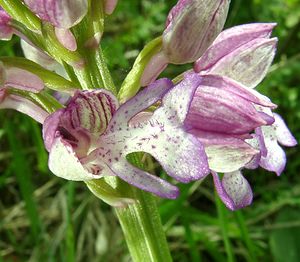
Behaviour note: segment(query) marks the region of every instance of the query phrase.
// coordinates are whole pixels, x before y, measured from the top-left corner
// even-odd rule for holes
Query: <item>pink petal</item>
[[[80,22],[87,12],[88,10],[88,0],[77,0],[73,1],[65,0],[24,0],[25,4],[35,13],[43,20],[48,21],[56,27],[65,28],[69,28]]]
[[[292,147],[297,145],[297,141],[292,134],[288,128],[286,124],[281,116],[275,113],[274,114],[275,122],[274,124],[276,136],[279,143],[285,146]]]
[[[167,66],[168,64],[168,60],[166,56],[165,56],[163,52],[159,52],[158,54],[154,55],[146,66],[142,75],[141,80],[141,86],[146,86],[150,84],[155,81],[160,74],[161,73],[162,73]]]
[[[39,77],[32,73],[22,69],[14,67],[10,67],[12,68],[7,68],[5,69],[6,73],[6,77],[5,86],[10,87],[11,87],[22,90],[37,93],[44,89],[44,83]]]
[[[87,180],[100,178],[103,176],[89,172],[82,164],[79,160],[71,145],[65,141],[62,137],[59,136],[53,140],[49,154],[49,160],[48,162],[49,168],[52,172],[54,174],[65,179],[75,181],[85,181]]]
[[[151,174],[141,170],[133,166],[125,161],[118,162],[113,165],[113,172],[123,180],[127,182],[132,185],[144,190],[148,191],[161,197],[166,198],[174,199],[178,196],[179,192],[178,188],[163,180]]]
[[[234,51],[241,46],[253,40],[260,38],[268,38],[271,34],[272,30],[276,24],[272,23],[254,23],[252,24],[248,24],[236,26],[223,31],[219,35],[212,44],[203,55],[199,58],[195,64],[194,68],[196,72],[208,70],[216,64],[221,59]]]
[[[251,132],[256,127],[269,123],[272,118],[256,110],[252,103],[244,99],[239,95],[237,95],[224,89],[208,86],[204,86],[200,85],[197,90],[193,99],[189,113],[185,122],[188,127],[207,131],[236,134],[243,134]]]
[[[263,154],[260,160],[260,165],[267,170],[275,172],[278,176],[281,174],[285,167],[286,163],[286,157],[285,153],[282,148],[278,145],[277,140],[275,129],[273,126],[263,126],[259,129],[261,129],[261,138],[263,141],[265,145],[267,152],[268,153],[264,156]]]
[[[113,131],[116,129],[128,124],[129,120],[137,114],[143,110],[146,109],[153,104],[160,100],[163,96],[173,85],[172,81],[165,79],[160,79],[155,82],[122,105],[120,107],[117,114],[113,118],[108,127],[109,131]]]
[[[225,76],[216,75],[210,74],[206,75],[202,75],[202,80],[201,85],[206,86],[210,86],[220,88],[226,90],[235,94],[249,101],[262,106],[269,107],[273,109],[277,107],[276,105],[271,102],[269,98],[265,96],[260,94],[260,93],[253,89],[251,89],[236,81],[232,79]]]
[[[222,29],[226,18],[230,1],[226,0],[216,1],[192,0],[188,1],[179,1],[175,7],[171,11],[168,17],[167,26],[163,34],[163,51],[171,63],[178,64],[183,64],[196,61],[213,41]]]
[[[120,169],[133,169],[126,164],[126,155],[133,152],[146,152],[152,155],[158,160],[169,175],[182,182],[187,182],[201,178],[207,175],[209,172],[207,161],[202,145],[195,137],[185,132],[183,128],[183,123],[186,115],[189,109],[190,102],[196,88],[199,83],[199,76],[192,75],[165,94],[172,86],[171,82],[163,79],[156,82],[142,91],[136,96],[121,106],[115,114],[112,119],[105,134],[101,136],[98,142],[98,149],[89,155],[90,160],[101,159],[110,167],[112,171],[122,178],[124,174],[121,174]],[[136,186],[159,195],[166,195],[166,192],[159,190],[155,190],[150,182],[149,189],[138,175],[153,179],[146,172],[138,173],[138,170],[133,170],[137,176],[127,175],[123,179]],[[128,122],[140,111],[148,107],[164,96],[161,107],[158,108],[150,118],[144,119],[142,122],[129,125]],[[171,195],[166,197],[172,197],[174,188],[169,188],[168,191]]]
[[[247,180],[243,176],[240,171],[237,171],[229,173],[225,173],[223,177],[221,182],[218,173],[212,172],[216,190],[224,204],[230,209],[233,210],[239,209],[249,205],[252,203],[253,195],[251,188]]]
[[[10,40],[13,34],[13,29],[10,24],[11,18],[0,6],[0,39],[3,40]]]
[[[31,117],[40,123],[42,124],[49,114],[41,108],[32,102],[27,99],[20,96],[10,94],[6,96],[5,95],[5,99],[2,94],[2,103],[0,98],[0,109],[13,109],[25,114]]]
[[[68,29],[61,28],[55,27],[55,33],[57,38],[62,45],[66,48],[71,51],[76,51],[77,49],[77,45],[76,40],[72,32]]]
[[[207,71],[211,74],[215,74],[229,77],[237,81],[250,88],[254,88],[265,76],[273,60],[275,53],[276,48],[277,40],[276,38],[269,39],[259,38],[248,43],[236,49],[222,58],[212,67]]]

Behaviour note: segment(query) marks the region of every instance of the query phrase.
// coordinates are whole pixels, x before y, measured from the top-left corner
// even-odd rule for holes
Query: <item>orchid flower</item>
[[[259,151],[259,152],[253,160],[244,167],[249,168],[257,168],[259,164],[264,169],[275,172],[279,176],[285,168],[286,161],[286,157],[285,153],[278,143],[290,147],[296,146],[297,142],[287,127],[283,119],[277,114],[273,113],[275,121],[272,125],[266,126],[262,126],[256,129],[256,135],[253,135],[253,138],[245,140]],[[253,194],[250,186],[247,180],[243,176],[240,170],[229,173],[225,173],[221,181],[218,174],[214,172],[212,172],[213,177],[216,189],[221,199],[229,209],[233,210],[247,206],[252,203]]]
[[[269,130],[275,119],[275,115],[268,112],[277,107],[268,98],[253,90],[262,80],[265,76],[270,66],[275,54],[277,38],[273,38],[269,39],[275,24],[267,24],[248,24],[234,27],[223,31],[215,40],[212,44],[197,61],[194,66],[194,70],[204,78],[204,85],[214,86],[232,92],[241,98],[238,99],[231,95],[225,100],[229,105],[219,107],[222,113],[216,114],[212,119],[218,119],[217,124],[213,123],[209,130],[199,132],[199,130],[193,131],[205,145],[216,189],[220,197],[227,207],[233,210],[243,207],[250,204],[252,200],[252,192],[248,182],[241,173],[241,169],[246,168],[256,168],[259,164],[266,169],[271,170],[271,168],[264,164],[263,147],[258,144],[263,139],[258,139],[258,135],[253,134],[254,129],[259,130]],[[227,122],[229,118],[230,120],[237,119],[235,115],[240,109],[243,113],[250,112],[247,104],[254,110],[251,114],[257,120],[261,117],[266,123],[261,122],[257,128],[248,120],[236,121],[236,123],[250,124],[247,131],[246,125],[244,130],[237,130],[235,124]],[[233,143],[234,145],[245,148],[237,155],[240,157],[227,158],[231,155]],[[193,119],[197,118],[203,122],[203,113],[198,113],[202,110],[191,110]],[[216,154],[216,150],[210,151],[210,144],[215,143],[214,147],[221,148],[221,152]],[[226,155],[224,162],[221,157],[217,162],[212,160],[218,156],[223,157]],[[221,181],[217,172],[223,172],[224,175]],[[284,152],[280,157],[281,161],[286,161]],[[202,129],[209,129],[205,126],[213,121],[208,120]],[[249,146],[256,151],[249,155]],[[242,99],[247,99],[248,102],[238,102]],[[218,100],[216,94],[212,99]],[[265,108],[265,110],[260,110],[257,108]],[[223,128],[221,123],[226,124]],[[221,96],[221,92],[216,93]],[[240,162],[240,166],[235,164]],[[226,170],[226,166],[231,167]],[[244,160],[239,162],[240,158]],[[228,141],[227,147],[226,140]]]
[[[104,90],[79,92],[74,96],[65,109],[59,110],[49,116],[44,123],[43,134],[46,147],[49,152],[49,168],[56,175],[71,180],[84,180],[97,179],[107,176],[117,176],[132,185],[160,196],[168,198],[176,198],[178,194],[178,188],[163,180],[133,166],[126,159],[126,155],[133,152],[145,152],[151,154],[162,166],[169,175],[178,181],[185,183],[205,177],[209,172],[207,160],[203,147],[199,140],[192,135],[185,132],[184,121],[196,88],[200,82],[198,76],[188,76],[185,82],[173,87],[172,82],[166,79],[158,80],[118,108],[116,100],[113,95]],[[162,101],[162,105],[148,117],[138,114],[160,100]]]
[[[78,181],[86,181],[111,176],[117,176],[132,185],[166,198],[175,198],[178,194],[178,188],[163,179],[154,176],[131,165],[125,157],[132,152],[144,152],[152,155],[169,175],[176,180],[185,183],[206,177],[211,172],[217,190],[223,202],[232,210],[249,205],[252,200],[252,192],[249,184],[242,174],[242,169],[262,167],[280,174],[285,166],[285,155],[276,141],[287,146],[294,146],[296,142],[281,118],[272,112],[276,105],[254,89],[264,78],[274,58],[277,42],[277,38],[270,38],[275,23],[259,23],[236,26],[222,31],[229,7],[230,0],[180,0],[169,13],[162,38],[153,44],[154,48],[151,52],[145,51],[145,64],[141,66],[137,82],[145,85],[154,82],[129,100],[120,106],[115,95],[102,89],[91,91],[77,91],[71,98],[69,93],[65,107],[49,115],[31,101],[10,91],[14,89],[20,89],[29,92],[40,92],[44,87],[43,81],[29,71],[15,67],[1,68],[0,108],[13,108],[30,115],[43,124],[43,134],[45,145],[49,153],[49,167],[54,174],[66,179]],[[25,4],[44,22],[53,24],[57,39],[69,50],[61,49],[65,56],[76,53],[77,41],[70,29],[81,21],[88,11],[88,0],[76,0],[71,6],[68,0],[24,0]],[[21,42],[26,57],[57,73],[58,64],[42,50],[29,42]],[[168,79],[155,80],[168,64],[182,64],[194,62],[194,68],[176,80],[176,86]],[[92,39],[98,45],[103,32],[103,13],[98,25],[91,17],[92,29],[85,37],[94,36],[81,43],[87,43]],[[10,25],[11,17],[0,9],[0,26],[4,38],[10,38],[14,30]],[[106,0],[102,2],[105,14],[112,14],[118,0]],[[82,71],[80,67],[77,73],[84,89],[88,87],[84,80],[89,79],[93,82],[96,78],[84,75],[88,70]],[[47,52],[60,62],[52,52],[51,47]],[[157,108],[154,112],[148,109],[153,105]],[[286,134],[287,140],[282,140],[282,133]],[[65,74],[65,70],[59,70],[59,74]],[[69,60],[78,61],[76,57]]]

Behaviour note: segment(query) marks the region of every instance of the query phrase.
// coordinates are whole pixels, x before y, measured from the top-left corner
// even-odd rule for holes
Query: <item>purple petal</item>
[[[2,91],[2,97],[0,100],[0,109],[13,109],[25,114],[31,117],[40,123],[43,123],[49,114],[41,108],[32,102],[20,96],[10,94],[4,97]]]
[[[154,131],[156,135],[153,135],[152,144],[148,143],[143,143],[141,146],[142,150],[151,154],[158,160],[169,175],[182,182],[187,182],[202,178],[208,174],[209,170],[206,157],[203,146],[201,144],[194,136],[188,134],[181,128],[184,121],[189,110],[191,101],[195,91],[201,80],[196,74],[191,75],[187,75],[184,81],[181,82],[165,95],[162,101],[162,105],[159,109],[155,111],[149,122],[152,127],[152,132]],[[173,157],[169,156],[172,151]],[[164,143],[165,140],[169,143]]]
[[[247,180],[243,176],[240,171],[237,171],[229,173],[225,173],[223,177],[221,182],[218,173],[212,172],[216,190],[218,194],[223,202],[229,209],[234,210],[242,208],[251,204],[252,202],[253,196],[251,188]]]
[[[178,188],[163,180],[157,177],[139,169],[133,166],[125,161],[121,161],[123,162],[115,163],[112,167],[113,172],[123,180],[134,186],[146,191],[151,192],[161,197],[166,198],[174,199],[178,197],[179,192]]]
[[[203,145],[208,158],[209,168],[216,172],[231,172],[236,170],[242,168],[252,160],[259,152],[255,149],[242,140],[238,138],[230,137],[225,134],[205,132],[198,130],[190,130],[189,132],[196,136]]]
[[[269,39],[259,38],[248,43],[236,49],[219,60],[213,67],[208,70],[209,73],[221,75],[229,77],[241,83],[250,88],[254,88],[265,76],[273,60],[275,54],[277,39],[275,38]]]
[[[72,32],[68,29],[55,27],[55,33],[57,38],[62,45],[66,48],[71,51],[76,51],[77,49],[77,45],[76,40]]]
[[[226,18],[230,1],[226,0],[216,1],[192,0],[188,1],[179,1],[177,5],[172,9],[168,17],[167,26],[163,34],[163,51],[171,63],[178,64],[182,64],[194,61],[199,58],[206,49],[213,41],[222,29]]]
[[[5,86],[11,87],[22,90],[37,93],[41,91],[44,87],[44,83],[43,82],[39,77],[32,73],[25,70],[13,67],[5,69],[6,73],[6,77]]]
[[[285,123],[282,117],[279,115],[275,113],[274,114],[275,121],[274,125],[277,139],[279,143],[283,145],[288,147],[292,147],[297,145],[297,141],[292,134]]]
[[[65,28],[69,28],[80,22],[87,12],[88,10],[88,0],[78,0],[74,1],[64,0],[24,0],[25,4],[35,13],[43,20],[48,21],[56,27]]]
[[[201,78],[195,74],[188,77],[178,85],[174,87],[163,97],[161,107],[155,111],[153,115],[149,115],[140,122],[136,123],[133,117],[140,111],[148,107],[160,99],[169,89],[172,85],[170,81],[162,80],[156,82],[142,91],[136,96],[121,106],[115,114],[106,133],[102,135],[98,141],[98,148],[88,156],[92,160],[101,158],[118,176],[130,183],[161,196],[165,196],[167,192],[161,191],[164,189],[147,188],[144,184],[143,179],[137,176],[149,176],[146,172],[138,173],[138,169],[134,170],[135,176],[123,172],[121,175],[120,169],[128,170],[129,167],[126,161],[126,155],[133,152],[146,152],[152,155],[158,160],[169,175],[182,182],[187,182],[201,178],[207,175],[209,171],[206,156],[201,143],[193,136],[185,132],[183,128],[183,121],[189,109],[190,102],[197,86]],[[174,188],[169,188],[170,197],[174,194]],[[127,124],[130,119],[132,124]]]
[[[226,90],[209,86],[202,86],[201,84],[198,88],[193,99],[189,113],[185,122],[188,127],[201,130],[216,132],[236,134],[243,134],[251,132],[255,128],[262,125],[268,124],[270,117],[266,118],[266,116],[256,110],[252,103],[246,100],[240,96]]]
[[[98,89],[100,90],[77,92],[69,103],[66,111],[69,115],[72,121],[72,125],[76,128],[83,128],[87,130],[91,133],[93,133],[97,136],[101,135],[106,129],[106,128],[118,106],[118,103],[115,97],[108,91],[102,89]]]
[[[195,64],[194,69],[197,72],[208,70],[215,65],[218,61],[232,52],[241,46],[253,40],[260,38],[268,38],[271,34],[272,30],[276,24],[272,23],[254,23],[252,24],[248,24],[236,26],[223,31],[219,35],[212,44],[203,55],[199,58]]]
[[[61,117],[66,109],[59,109],[54,113],[49,115],[45,120],[43,124],[43,131],[42,129],[44,143],[46,148],[48,152],[50,152],[52,145],[56,137],[56,132],[57,134],[59,123],[60,125]]]
[[[259,167],[261,157],[263,149],[262,151],[262,148],[261,143],[259,138],[260,136],[256,134],[252,134],[252,137],[248,139],[245,140],[245,142],[249,144],[253,148],[257,150],[258,150],[258,152],[253,158],[250,162],[245,165],[245,168],[250,169],[255,169]]]
[[[115,129],[126,126],[131,118],[135,116],[138,113],[147,108],[161,99],[164,94],[171,88],[173,87],[173,82],[168,79],[160,79],[155,82],[122,105],[120,107],[117,114],[113,117],[108,127],[109,130],[112,131]]]
[[[11,21],[11,17],[0,7],[0,39],[3,40],[10,40],[13,34],[13,29],[10,25],[9,22]]]
[[[259,139],[263,140],[265,146],[267,151],[267,152],[266,156],[262,155],[260,162],[260,166],[266,169],[267,170],[275,172],[278,176],[281,174],[285,167],[286,163],[286,158],[285,153],[282,148],[278,145],[277,140],[276,134],[275,130],[273,126],[263,126],[259,129],[261,129],[261,138]]]
[[[201,85],[206,86],[210,86],[220,88],[226,90],[235,94],[249,101],[262,106],[269,107],[273,109],[277,107],[276,105],[271,102],[269,98],[261,94],[255,90],[247,87],[238,82],[237,82],[232,79],[225,76],[216,75],[210,74],[206,75],[202,75],[202,80]]]
[[[141,86],[146,86],[150,84],[157,79],[157,78],[164,70],[167,66],[168,64],[168,60],[166,56],[165,56],[163,52],[159,52],[158,54],[154,55],[146,66],[142,75],[141,80]]]

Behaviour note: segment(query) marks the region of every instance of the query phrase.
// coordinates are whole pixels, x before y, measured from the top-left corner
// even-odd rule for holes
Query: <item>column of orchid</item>
[[[280,176],[286,163],[285,153],[279,145],[295,146],[296,142],[280,116],[272,112],[277,106],[254,89],[264,78],[275,55],[277,39],[270,37],[275,23],[255,23],[238,26],[222,31],[230,4],[230,0],[180,0],[169,13],[162,36],[149,42],[140,53],[120,88],[115,87],[101,51],[101,39],[104,35],[105,16],[112,14],[117,0],[77,0],[72,2],[65,0],[0,0],[0,38],[8,40],[15,34],[20,37],[23,50],[26,58],[0,58],[0,108],[13,108],[32,117],[43,125],[43,135],[45,146],[49,153],[49,168],[53,174],[68,180],[83,181],[95,195],[116,208],[131,253],[135,261],[171,260],[152,194],[160,197],[174,199],[180,193],[175,185],[143,170],[139,158],[130,153],[142,152],[152,155],[170,177],[185,184],[212,175],[218,194],[227,207],[233,210],[249,205],[252,201],[251,187],[240,171],[245,168],[252,169],[260,166]],[[156,80],[169,63],[176,64],[194,63],[194,67],[171,80],[165,78]],[[144,215],[151,210],[153,217]]]

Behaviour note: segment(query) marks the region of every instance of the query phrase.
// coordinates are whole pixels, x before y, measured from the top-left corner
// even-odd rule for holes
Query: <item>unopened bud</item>
[[[230,1],[228,0],[212,0],[208,1],[202,0],[180,0],[174,8],[170,12],[167,21],[167,27],[163,35],[163,51],[168,58],[170,63],[179,64],[183,64],[196,61],[200,57],[221,31],[224,25],[226,19]]]

